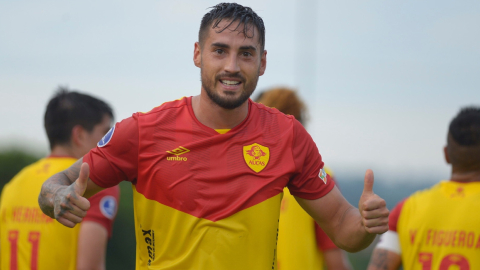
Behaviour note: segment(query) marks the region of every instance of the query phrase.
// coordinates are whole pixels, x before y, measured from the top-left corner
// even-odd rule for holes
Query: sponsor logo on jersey
[[[115,124],[104,136],[97,144],[98,147],[103,147],[108,144],[112,137],[115,129]]]
[[[112,196],[106,196],[102,198],[100,202],[100,210],[103,215],[108,218],[111,219],[115,216],[117,208],[117,204],[116,199]]]
[[[150,266],[152,262],[155,258],[155,243],[154,230],[144,230],[142,229],[143,236],[146,244],[147,244],[147,251],[149,260],[148,261],[148,266]]]
[[[167,157],[167,160],[170,161],[187,161],[187,157],[180,157],[178,156],[189,152],[190,152],[190,150],[184,147],[180,146],[180,147],[170,151],[166,151],[167,153],[175,155],[176,156],[171,157]]]
[[[269,148],[256,143],[253,144],[245,146],[243,146],[243,153],[244,159],[248,167],[250,167],[254,172],[258,173],[264,169],[267,165],[269,161],[270,154],[269,152]]]
[[[319,177],[326,185],[327,183],[327,174],[323,168],[322,168],[319,173]]]

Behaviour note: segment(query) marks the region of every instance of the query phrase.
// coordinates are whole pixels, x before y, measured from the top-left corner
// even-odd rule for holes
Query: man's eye
[[[225,52],[221,49],[217,49],[214,51],[218,54],[222,54]]]
[[[253,55],[249,52],[244,52],[241,54],[245,57],[248,57]]]

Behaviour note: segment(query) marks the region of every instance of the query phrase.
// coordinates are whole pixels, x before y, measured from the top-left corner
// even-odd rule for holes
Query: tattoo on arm
[[[388,270],[388,251],[386,250],[378,249],[373,252],[372,258],[370,262],[370,267],[375,267],[372,269],[384,270]]]
[[[80,172],[80,168],[82,163],[82,159],[80,159],[69,168],[63,171],[52,176],[44,182],[42,186],[41,191],[38,198],[38,202],[41,209],[46,215],[55,218],[54,211],[54,198],[56,193],[61,189],[63,189],[71,185],[78,177]]]

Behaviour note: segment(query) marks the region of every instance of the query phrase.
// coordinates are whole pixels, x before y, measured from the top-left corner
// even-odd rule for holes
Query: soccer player
[[[50,155],[26,167],[13,178],[4,188],[2,192],[0,206],[0,215],[1,269],[15,270],[20,269],[63,269],[67,270],[80,269],[105,269],[105,260],[107,239],[111,233],[113,220],[116,214],[119,195],[119,190],[118,186],[103,190],[86,201],[91,206],[80,225],[72,229],[66,227],[49,217],[43,214],[38,205],[38,194],[44,181],[49,177],[69,167],[79,158],[91,150],[109,129],[113,119],[112,109],[105,102],[87,95],[76,92],[70,92],[65,88],[61,88],[49,102],[46,109],[44,120],[44,124],[49,141],[51,151]]]
[[[85,198],[104,188],[113,186],[124,180],[133,183],[137,247],[136,269],[221,269],[238,270],[276,269],[276,243],[280,204],[284,187],[288,186],[289,190],[339,247],[353,251],[359,250],[369,245],[378,233],[388,230],[388,211],[385,206],[385,201],[373,193],[373,174],[367,170],[364,192],[359,202],[360,210],[350,205],[343,197],[324,171],[321,157],[312,139],[299,122],[292,117],[254,102],[249,99],[266,67],[265,30],[262,19],[251,9],[235,3],[222,3],[215,6],[203,17],[199,32],[199,41],[194,44],[193,63],[200,68],[201,86],[200,95],[165,103],[147,113],[137,113],[115,125],[106,135],[96,148],[63,172],[55,175],[45,182],[38,199],[43,212],[70,227],[82,220],[89,205]]]
[[[449,125],[447,140],[447,146],[443,149],[446,162],[452,166],[450,180],[441,182],[428,189],[417,192],[401,202],[392,210],[388,232],[382,235],[373,253],[368,269],[372,270],[381,269],[398,269],[402,264],[404,269],[438,269],[442,270],[455,269],[463,270],[480,269],[480,208],[480,107],[468,107],[461,110]]]
[[[299,269],[308,270],[319,270],[324,269],[324,264],[328,270],[343,270],[352,269],[345,252],[338,248],[318,225],[300,206],[295,200],[294,196],[285,187],[283,199],[281,203],[278,242],[278,257],[277,261],[279,270],[295,270]],[[295,91],[284,87],[270,89],[261,93],[256,101],[266,106],[275,108],[286,114],[291,115],[303,125],[306,123],[306,107]],[[334,183],[333,175],[327,167],[323,167],[325,171],[331,178]]]

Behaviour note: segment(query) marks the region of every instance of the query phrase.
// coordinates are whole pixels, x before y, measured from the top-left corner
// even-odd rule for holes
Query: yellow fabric
[[[284,196],[281,206],[279,226],[278,253],[278,270],[307,270],[311,269],[319,270],[323,269],[324,260],[322,252],[317,247],[315,231],[315,222],[301,207],[296,201],[293,195],[290,194],[289,190],[285,187]],[[327,168],[323,169],[332,177],[331,171]]]
[[[276,246],[279,212],[269,209],[279,209],[282,197],[281,193],[258,204],[216,222],[196,217],[161,204],[153,200],[149,200],[135,190],[135,185],[133,187],[137,244],[137,252],[136,269],[177,270],[195,270],[201,264],[205,270],[224,270],[255,270],[276,269]],[[249,266],[245,268],[246,262]]]
[[[480,183],[461,183],[449,181],[443,181],[429,189],[415,193],[405,201],[398,220],[397,227],[402,253],[402,260],[404,269],[429,269],[452,270],[480,269]]]
[[[38,196],[43,182],[52,175],[67,168],[77,160],[70,158],[44,158],[25,168],[10,181],[4,188],[2,192],[0,206],[1,219],[0,223],[1,259],[1,269],[12,269],[10,264],[16,264],[11,259],[12,247],[17,246],[17,269],[31,269],[31,258],[38,258],[37,265],[39,270],[46,269],[60,269],[71,270],[75,269],[76,262],[78,226],[72,229],[66,227],[48,217],[42,213],[38,205]],[[38,252],[35,250],[38,244]]]
[[[221,134],[224,134],[228,132],[229,131],[231,130],[229,129],[215,129],[215,131]]]

